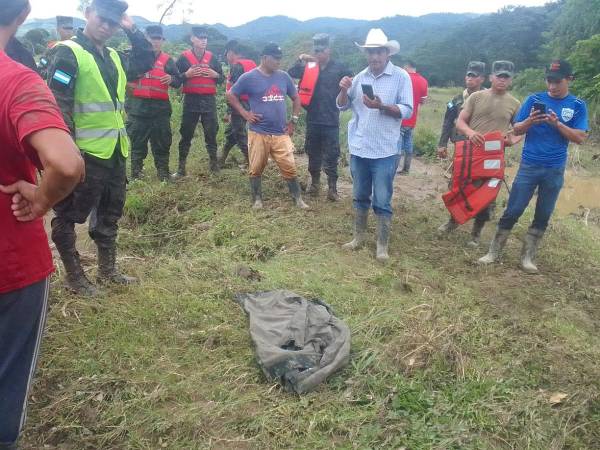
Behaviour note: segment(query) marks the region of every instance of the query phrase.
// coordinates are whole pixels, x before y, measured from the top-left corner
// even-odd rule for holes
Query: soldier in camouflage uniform
[[[168,96],[168,86],[176,88],[181,86],[183,80],[177,68],[175,61],[161,50],[164,40],[162,26],[147,26],[146,35],[153,47],[157,59],[155,69],[145,74],[138,80],[130,84],[126,107],[128,116],[127,129],[131,142],[131,179],[138,179],[142,176],[144,160],[148,153],[148,143],[150,142],[159,181],[170,181],[169,164],[169,153],[172,142],[171,119],[172,108]],[[144,81],[152,80],[154,77],[163,89],[142,85]],[[161,58],[165,60],[164,65]],[[162,99],[157,97],[162,95]]]

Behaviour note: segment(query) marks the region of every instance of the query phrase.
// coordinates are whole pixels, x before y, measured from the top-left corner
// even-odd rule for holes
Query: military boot
[[[253,209],[263,209],[262,192],[262,180],[260,176],[258,177],[250,177],[250,181],[252,200],[253,205],[252,206]]]
[[[227,158],[232,148],[232,147],[227,145],[223,148],[221,156],[219,159],[218,164],[220,168],[224,168],[226,163]]]
[[[391,217],[383,216],[377,216],[377,244],[376,259],[381,262],[389,261],[389,256],[388,252],[389,242],[391,227]]]
[[[328,189],[327,198],[329,201],[336,202],[340,200],[339,193],[338,195],[337,188],[337,181],[330,178],[329,180],[328,178]]]
[[[306,192],[308,195],[313,196],[318,196],[320,192],[321,185],[320,184],[320,174],[311,174],[311,183],[309,187]]]
[[[521,267],[527,274],[538,274],[539,271],[535,263],[536,254],[540,243],[546,231],[532,228],[529,228],[528,232],[525,238],[522,250],[521,259]]]
[[[112,244],[111,246],[103,247],[98,246],[98,273],[97,282],[106,284],[110,283],[124,285],[129,285],[139,282],[136,278],[124,275],[119,272],[116,267],[116,244]]]
[[[301,196],[301,189],[299,184],[297,178],[292,178],[294,179],[288,180],[288,187],[294,201],[295,206],[301,209],[309,209],[309,207],[303,200]]]
[[[501,255],[511,231],[498,228],[494,237],[490,244],[490,246],[487,254],[478,260],[478,264],[485,265],[491,264],[496,262],[500,260]]]
[[[369,211],[362,209],[355,209],[354,234],[354,239],[350,242],[343,245],[342,248],[346,250],[357,250],[363,246],[366,239],[366,235],[368,215]]]
[[[219,163],[219,159],[218,161],[216,150],[214,151],[210,151],[209,154],[209,169],[212,174],[217,174],[220,170]]]
[[[441,234],[449,234],[455,230],[459,227],[459,224],[454,220],[452,216],[451,216],[446,223],[442,224],[438,229],[438,233]]]
[[[473,224],[473,227],[471,233],[471,240],[467,243],[467,247],[476,248],[480,245],[481,234],[486,222],[484,221],[480,221],[476,219]]]
[[[177,172],[172,175],[172,180],[175,181],[179,180],[183,178],[187,175],[186,172],[186,159],[180,157]]]
[[[136,180],[142,178],[143,170],[143,160],[138,158],[132,158],[131,161],[131,176],[132,180]]]

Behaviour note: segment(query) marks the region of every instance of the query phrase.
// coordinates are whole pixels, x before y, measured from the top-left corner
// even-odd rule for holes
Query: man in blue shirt
[[[371,29],[364,45],[357,45],[365,51],[369,65],[353,79],[345,76],[340,83],[341,90],[337,99],[337,105],[342,110],[352,109],[353,116],[348,126],[348,144],[351,156],[351,170],[353,181],[353,195],[356,214],[355,219],[354,239],[350,243],[343,245],[345,249],[356,250],[364,244],[368,213],[372,206],[377,219],[377,260],[382,261],[389,259],[388,246],[392,214],[391,202],[393,191],[393,183],[400,158],[397,147],[400,138],[401,120],[410,118],[413,111],[413,97],[411,80],[407,72],[391,63],[389,57],[399,51],[399,44],[395,41],[389,41],[381,29]]]
[[[525,210],[537,189],[538,195],[533,223],[530,227],[524,241],[521,259],[521,267],[527,273],[535,274],[539,271],[534,261],[538,246],[546,230],[564,181],[564,173],[567,161],[567,151],[570,141],[580,145],[586,140],[588,128],[588,116],[585,102],[569,93],[569,85],[573,78],[572,66],[565,60],[554,60],[546,70],[547,91],[534,94],[527,98],[517,116],[514,131],[515,135],[526,135],[520,168],[513,184],[507,207],[499,221],[497,231],[487,255],[479,259],[479,264],[490,264],[498,260],[507,240],[511,230]]]
[[[227,99],[232,108],[249,123],[248,141],[249,145],[249,174],[252,193],[253,209],[262,209],[262,175],[270,157],[276,162],[283,177],[287,182],[296,206],[302,209],[309,208],[302,200],[294,156],[294,147],[291,139],[301,110],[300,99],[292,79],[287,73],[279,69],[282,57],[282,51],[276,43],[270,43],[263,49],[260,67],[242,75],[227,94]],[[291,121],[287,120],[287,96],[294,102]],[[239,99],[244,95],[248,95],[250,110],[246,110]]]

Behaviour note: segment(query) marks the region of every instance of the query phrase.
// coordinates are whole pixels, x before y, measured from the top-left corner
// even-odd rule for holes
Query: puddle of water
[[[565,175],[565,182],[557,203],[556,211],[559,215],[564,216],[578,212],[579,208],[600,209],[600,178],[596,177],[582,177],[568,170]],[[506,169],[509,186],[514,180],[519,166],[514,166]]]

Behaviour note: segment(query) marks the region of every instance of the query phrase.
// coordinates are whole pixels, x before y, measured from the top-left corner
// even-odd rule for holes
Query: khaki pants
[[[293,179],[297,176],[297,172],[294,157],[294,146],[291,138],[287,135],[278,136],[276,135],[263,135],[249,130],[248,138],[249,150],[249,173],[250,177],[260,177],[262,174],[268,162],[269,156],[273,159],[278,166],[283,178],[287,180]]]

